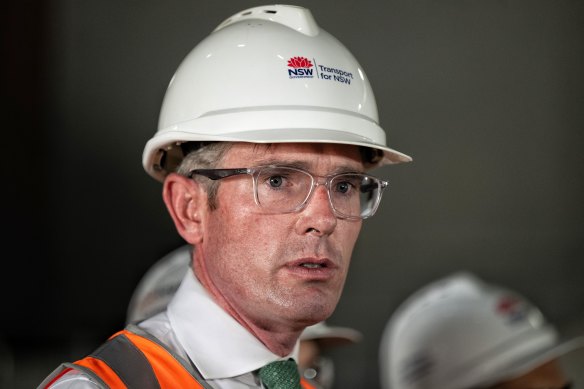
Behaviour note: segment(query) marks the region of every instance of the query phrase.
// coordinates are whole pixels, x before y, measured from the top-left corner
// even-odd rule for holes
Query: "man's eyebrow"
[[[256,166],[260,166],[273,165],[290,167],[302,169],[310,172],[311,170],[309,165],[306,161],[294,160],[279,159],[273,158],[268,158],[256,161]],[[350,172],[354,172],[363,173],[363,170],[357,167],[345,164],[337,166],[331,171],[327,174],[333,174]]]
[[[266,159],[261,159],[256,162],[256,166],[261,166],[272,165],[283,166],[299,168],[303,169],[307,169],[308,165],[305,161],[295,160],[291,160],[276,158],[264,158]]]

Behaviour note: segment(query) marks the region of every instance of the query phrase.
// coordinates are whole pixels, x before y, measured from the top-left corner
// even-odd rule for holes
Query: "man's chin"
[[[312,325],[327,319],[331,316],[334,311],[336,304],[332,305],[314,304],[312,305],[308,305],[305,309],[298,313],[298,318],[301,323],[306,326]]]

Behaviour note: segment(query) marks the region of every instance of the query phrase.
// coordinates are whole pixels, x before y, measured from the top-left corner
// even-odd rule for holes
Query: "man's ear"
[[[167,208],[178,232],[187,242],[194,245],[200,243],[203,238],[203,228],[204,216],[208,209],[208,198],[205,190],[200,183],[188,178],[171,172],[165,179],[163,186],[163,198]]]

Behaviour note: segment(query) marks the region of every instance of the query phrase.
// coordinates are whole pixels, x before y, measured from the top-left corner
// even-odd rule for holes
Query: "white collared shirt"
[[[262,388],[261,383],[254,372],[269,362],[291,358],[298,360],[299,341],[290,355],[282,358],[273,353],[218,305],[195,277],[193,271],[189,269],[166,311],[159,314],[137,325],[156,337],[169,348],[183,358],[192,361],[208,384],[217,389],[229,389]],[[87,376],[77,371],[69,371],[50,387],[56,389],[93,389],[100,387]]]

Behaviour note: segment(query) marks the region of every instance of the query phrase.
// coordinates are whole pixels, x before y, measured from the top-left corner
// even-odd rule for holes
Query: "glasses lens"
[[[381,195],[381,182],[374,177],[363,174],[352,173],[337,175],[331,180],[330,189],[331,201],[333,206],[337,212],[347,217],[358,218],[366,218],[372,216],[377,208]]]
[[[304,202],[309,194],[312,184],[312,177],[307,173],[297,169],[285,167],[265,167],[258,171],[256,178],[257,199],[259,204],[266,210],[272,212],[288,212],[293,211],[300,207]]]
[[[267,212],[279,213],[294,212],[302,208],[310,195],[314,183],[313,178],[308,172],[299,169],[288,167],[269,166],[261,168],[254,173],[257,203]],[[367,218],[373,215],[378,207],[385,184],[377,178],[362,173],[346,173],[333,176],[328,184],[329,194],[332,207],[338,217],[357,219]]]

